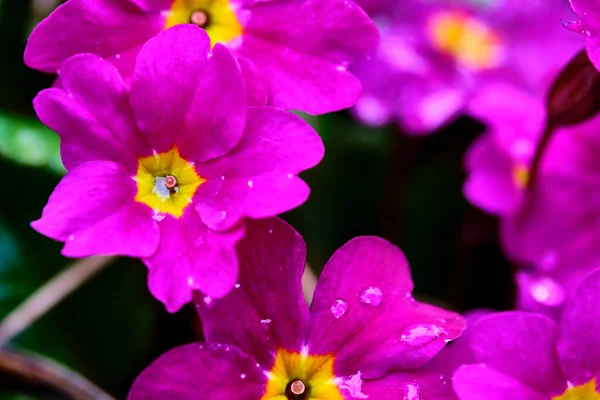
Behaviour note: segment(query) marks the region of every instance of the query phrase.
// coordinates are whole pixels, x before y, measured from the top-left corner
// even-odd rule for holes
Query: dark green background
[[[418,297],[460,311],[478,307],[509,309],[513,292],[510,266],[500,253],[497,242],[497,220],[474,209],[466,202],[461,191],[464,175],[462,160],[465,150],[483,128],[475,121],[462,119],[440,132],[424,138],[408,138],[392,126],[374,130],[360,126],[345,112],[308,119],[320,133],[326,145],[326,157],[320,165],[303,175],[312,188],[312,195],[306,204],[284,216],[304,237],[308,246],[309,262],[318,273],[335,249],[351,238],[360,235],[380,235],[400,245],[410,260]],[[70,262],[59,255],[60,245],[34,232],[28,224],[38,218],[49,195],[62,174],[58,152],[58,137],[37,122],[30,102],[38,91],[52,84],[54,78],[23,67],[22,55],[26,38],[35,21],[28,0],[0,0],[0,172],[0,319]],[[177,314],[168,314],[146,289],[146,269],[139,261],[123,259],[105,270],[28,329],[12,343],[53,358],[78,371],[117,398],[123,398],[136,375],[161,353],[177,345],[198,339],[199,325],[189,305]],[[0,371],[0,399],[65,398],[60,394]]]

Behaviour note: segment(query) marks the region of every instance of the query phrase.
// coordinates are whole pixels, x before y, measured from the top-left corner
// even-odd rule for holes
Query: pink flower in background
[[[354,105],[360,93],[361,84],[345,67],[373,53],[378,41],[377,29],[363,10],[350,0],[132,0],[68,0],[35,28],[28,42],[25,53],[25,61],[30,67],[48,72],[55,72],[66,59],[78,53],[93,53],[105,58],[115,64],[127,81],[132,72],[136,56],[145,42],[161,31],[175,25],[191,23],[204,28],[211,40],[211,44],[220,43],[228,47],[237,58],[243,73],[252,105],[269,104],[280,108],[301,110],[313,114],[325,113]]]
[[[593,269],[600,267],[600,253],[597,249],[600,242],[600,205],[595,197],[600,185],[600,164],[595,160],[600,144],[598,137],[600,118],[596,117],[584,123],[556,130],[542,157],[535,184],[530,188],[532,162],[545,126],[546,114],[542,100],[512,86],[495,84],[484,87],[473,100],[469,107],[471,113],[487,124],[489,130],[473,144],[466,155],[467,180],[464,187],[465,195],[470,202],[488,212],[501,216],[501,233],[503,246],[509,257],[521,267],[515,276],[518,285],[517,308],[557,315],[568,298],[573,294],[584,277]]]
[[[600,399],[598,384],[600,377],[600,338],[598,334],[600,327],[600,271],[596,271],[587,278],[565,308],[558,324],[547,317],[538,314],[522,312],[503,312],[481,318],[471,329],[470,345],[478,363],[462,367],[453,375],[453,386],[460,400],[571,400],[578,399],[595,400]]]
[[[63,254],[70,257],[82,257],[97,254],[117,254],[142,258],[149,269],[149,290],[173,312],[191,300],[192,290],[198,289],[210,296],[221,297],[232,289],[238,275],[238,262],[234,249],[235,243],[244,235],[244,219],[268,217],[291,209],[303,203],[309,195],[309,187],[295,175],[321,161],[324,150],[320,138],[309,125],[293,115],[271,107],[246,108],[246,95],[238,65],[228,50],[220,44],[215,45],[211,54],[209,37],[201,29],[192,25],[183,25],[167,30],[148,42],[140,52],[129,89],[113,65],[89,53],[68,59],[60,68],[61,88],[44,89],[34,101],[39,118],[61,136],[61,152],[67,174],[55,189],[40,219],[31,224],[38,232],[64,243]]]
[[[437,1],[398,1],[388,7],[382,6],[384,0],[362,0],[361,4],[372,11],[372,15],[379,25],[382,37],[378,52],[373,59],[356,64],[352,69],[364,84],[363,95],[352,111],[364,123],[375,125],[397,122],[407,134],[419,135],[431,133],[464,112],[473,97],[481,87],[494,82],[514,84],[535,95],[541,95],[556,72],[580,49],[580,39],[561,26],[560,19],[569,17],[570,12],[567,2],[560,0],[536,1],[522,1],[518,0],[476,2],[443,0]],[[543,46],[539,43],[552,43],[552,46]]]
[[[600,188],[600,163],[598,157],[600,150],[600,116],[596,117],[584,123],[570,128],[558,130],[553,136],[542,158],[540,172],[525,201],[517,212],[505,218],[502,223],[502,242],[510,258],[526,269],[516,275],[519,286],[518,297],[518,306],[524,309],[547,312],[555,315],[576,290],[585,276],[593,269],[600,267],[600,199],[598,195]]]
[[[419,368],[464,330],[464,320],[457,314],[417,302],[410,296],[413,286],[407,262],[400,249],[382,239],[374,237],[362,237],[351,240],[334,254],[323,270],[310,308],[305,304],[301,281],[305,263],[305,245],[301,237],[280,219],[247,222],[247,235],[237,246],[242,265],[239,282],[229,296],[206,303],[200,296],[196,303],[201,318],[207,343],[179,347],[161,356],[138,377],[129,395],[130,400],[180,398],[251,400],[285,398],[341,400],[366,399],[397,399],[454,400],[450,382],[442,374]]]

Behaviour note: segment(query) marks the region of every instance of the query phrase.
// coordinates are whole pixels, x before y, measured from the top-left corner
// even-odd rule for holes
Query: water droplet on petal
[[[359,300],[361,303],[376,307],[381,303],[383,296],[381,289],[377,287],[373,287],[371,286],[364,290],[359,294]]]
[[[69,235],[68,237],[68,241],[73,241],[75,238],[75,236],[73,235]]]
[[[221,215],[220,216],[221,220],[224,220],[226,218],[227,214],[227,212],[225,211],[221,211]]]
[[[153,214],[152,218],[158,222],[160,222],[166,218],[166,215],[164,214],[157,213]]]
[[[237,289],[239,289],[241,286],[241,284],[237,283],[233,285],[235,286],[234,287]]]
[[[241,379],[245,379],[247,375],[244,373],[243,372],[240,376]]]
[[[402,385],[402,389],[404,393],[404,395],[403,400],[421,400],[420,389],[419,385],[415,382],[416,383],[406,383]]]
[[[434,324],[418,324],[416,325],[412,325],[406,328],[401,336],[401,341],[412,347],[424,346],[439,338],[447,334],[444,329]]]
[[[204,304],[208,306],[209,306],[213,303],[213,299],[209,296],[205,296],[203,299]]]
[[[363,382],[361,378],[361,373],[359,370],[358,373],[349,377],[349,379],[343,379],[341,383],[339,384],[339,388],[348,392],[350,396],[354,399],[366,399],[370,396],[364,394],[362,391],[362,384]]]
[[[331,307],[331,311],[333,315],[336,319],[342,317],[346,312],[348,308],[348,304],[345,300],[337,299],[332,303]]]
[[[562,26],[571,31],[576,33],[583,34],[585,33],[585,30],[583,29],[582,22],[581,20],[571,20],[565,21],[561,20]]]
[[[261,327],[262,325],[263,329],[268,330],[269,328],[269,324],[273,321],[270,319],[263,319],[259,322],[261,322]]]
[[[248,180],[247,183],[248,187],[251,188],[253,187],[253,182],[252,180]]]

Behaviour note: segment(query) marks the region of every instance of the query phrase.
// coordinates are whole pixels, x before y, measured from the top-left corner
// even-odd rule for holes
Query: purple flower
[[[557,72],[580,47],[580,40],[561,26],[559,19],[569,16],[568,4],[561,0],[537,1],[533,2],[516,0],[485,2],[436,1],[397,1],[393,8],[373,15],[380,27],[382,37],[378,52],[372,60],[358,63],[353,69],[364,84],[363,95],[353,110],[360,120],[373,126],[396,121],[406,133],[415,135],[431,133],[463,112],[473,96],[481,86],[494,82],[510,82],[536,94],[544,90],[553,73]],[[378,0],[362,0],[366,8],[380,10]],[[550,42],[552,46],[539,46],[540,42]]]
[[[161,31],[175,25],[192,23],[204,28],[211,39],[211,45],[221,43],[229,48],[237,58],[243,73],[252,105],[269,104],[280,108],[301,110],[314,114],[324,113],[348,107],[355,103],[361,89],[360,82],[345,68],[351,63],[374,52],[378,39],[377,29],[360,7],[350,0],[268,0],[69,0],[59,7],[33,31],[26,48],[25,61],[31,68],[54,73],[67,58],[80,53],[93,53],[105,58],[115,64],[126,79],[131,75],[136,56],[144,43]]]
[[[600,37],[598,33],[600,29],[600,11],[596,0],[570,0],[571,5],[576,14],[579,16],[579,20],[566,21],[568,22],[564,25],[569,29],[584,35],[586,49],[589,57],[593,64],[600,70]]]
[[[573,295],[585,276],[600,265],[600,202],[597,194],[600,189],[600,165],[598,161],[600,117],[598,116],[582,124],[557,131],[553,136],[543,156],[539,173],[523,204],[517,212],[505,217],[501,225],[503,246],[511,258],[526,269],[516,275],[519,286],[518,307],[528,310],[543,311],[556,315],[567,299]]]
[[[114,66],[94,55],[86,54],[71,57],[60,67],[61,87],[42,91],[33,102],[41,120],[60,134],[63,162],[68,172],[52,194],[40,220],[31,225],[42,234],[65,243],[63,254],[70,257],[81,257],[96,254],[118,254],[141,258],[149,268],[149,287],[154,296],[165,303],[168,310],[175,311],[191,299],[192,291],[198,289],[210,296],[219,297],[230,291],[237,279],[239,265],[233,247],[244,234],[244,219],[268,217],[298,206],[306,200],[310,188],[295,175],[319,162],[325,152],[320,138],[308,125],[295,116],[271,107],[246,108],[246,97],[238,64],[225,46],[215,45],[211,54],[209,38],[201,29],[192,25],[182,25],[165,31],[149,41],[139,53],[130,89],[124,82]]]
[[[243,266],[237,287],[225,298],[209,301],[198,296],[196,305],[203,324],[207,344],[193,344],[177,348],[160,357],[138,377],[129,395],[130,400],[199,398],[214,400],[248,400],[297,398],[338,400],[399,398],[430,400],[454,399],[450,383],[440,374],[418,369],[451,340],[459,336],[465,325],[460,315],[415,301],[411,295],[413,286],[407,262],[401,251],[383,239],[372,237],[355,238],[337,251],[323,269],[310,309],[306,304],[302,292],[301,278],[305,264],[305,245],[300,235],[279,219],[248,222],[246,236],[236,247]]]
[[[597,385],[600,377],[600,318],[600,269],[587,278],[565,308],[559,323],[543,315],[523,312],[504,312],[484,317],[471,328],[470,344],[478,364],[467,365],[459,369],[453,376],[453,386],[460,400],[571,400],[575,399],[598,400],[600,396]]]

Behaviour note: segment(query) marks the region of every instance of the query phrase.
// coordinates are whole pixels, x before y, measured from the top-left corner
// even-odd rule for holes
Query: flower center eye
[[[177,193],[179,190],[177,179],[171,175],[165,176],[156,176],[155,181],[154,187],[151,192],[155,194],[161,199],[167,199],[171,197],[171,195]]]
[[[178,183],[176,178],[175,177],[171,175],[167,175],[165,178],[165,185],[168,189],[172,190],[176,187]]]
[[[209,24],[210,23],[210,19],[208,13],[203,10],[199,9],[194,11],[190,14],[190,23],[194,24],[202,28],[206,28]]]
[[[443,52],[453,57],[460,63],[469,68],[477,70],[499,66],[503,60],[504,52],[504,47],[501,39],[493,29],[484,22],[474,17],[458,11],[442,11],[432,15],[429,19],[427,25],[427,33],[434,47]]]
[[[305,400],[309,398],[309,391],[303,381],[298,379],[295,379],[288,384],[285,392],[287,399],[292,400]]]

